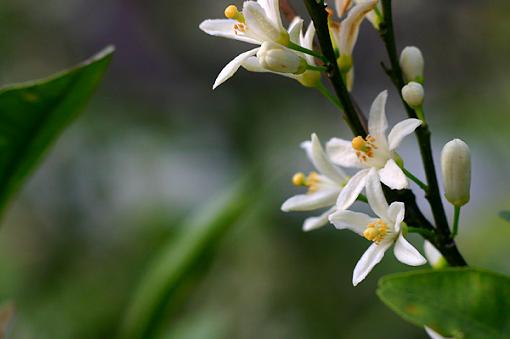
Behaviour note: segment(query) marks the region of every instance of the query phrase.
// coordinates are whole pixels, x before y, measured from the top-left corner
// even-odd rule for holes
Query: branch
[[[416,134],[429,189],[426,197],[431,207],[437,229],[438,236],[434,239],[427,239],[434,243],[442,253],[451,265],[460,266],[468,265],[458,251],[450,232],[446,215],[440,194],[438,181],[435,169],[430,138],[431,133],[427,125],[419,127],[416,131]],[[392,9],[391,0],[382,0],[382,6],[384,21],[380,26],[380,33],[381,37],[384,42],[389,58],[391,64],[391,68],[384,67],[387,74],[389,75],[397,89],[409,117],[414,118],[418,118],[416,111],[409,106],[403,99],[401,93],[401,89],[405,84],[399,62],[395,40],[392,16]]]
[[[316,30],[319,43],[322,53],[328,61],[327,65],[328,69],[327,75],[344,109],[344,120],[345,120],[355,136],[359,136],[366,137],[367,132],[362,124],[345,85],[340,71],[337,64],[336,57],[331,41],[328,25],[328,14],[326,11],[326,6],[321,0],[319,3],[315,0],[304,0],[307,9],[313,21]]]

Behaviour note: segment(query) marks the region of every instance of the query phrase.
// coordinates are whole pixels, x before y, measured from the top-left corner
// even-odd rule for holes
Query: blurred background
[[[208,36],[197,28],[202,19],[222,17],[227,1],[47,0],[5,0],[0,4],[0,84],[23,81],[45,76],[79,62],[109,44],[115,44],[117,53],[104,81],[81,117],[66,131],[37,172],[12,203],[0,230],[0,302],[14,299],[18,310],[12,338],[114,338],[139,282],[162,247],[170,244],[186,216],[197,212],[254,167],[264,168],[264,189],[253,208],[228,231],[208,270],[176,312],[162,320],[161,338],[426,338],[423,330],[410,325],[386,308],[374,293],[379,276],[410,269],[389,255],[357,289],[351,285],[352,269],[369,243],[350,232],[338,232],[331,226],[306,234],[300,230],[305,213],[283,214],[279,206],[289,196],[299,191],[289,183],[293,173],[312,169],[298,144],[316,131],[324,142],[334,136],[351,137],[337,110],[317,93],[283,77],[239,71],[233,78],[213,92],[211,86],[221,67],[250,45]],[[500,211],[510,209],[509,107],[510,103],[510,4],[506,1],[394,1],[398,49],[410,44],[420,47],[426,59],[426,114],[432,130],[436,159],[443,144],[459,136],[471,146],[473,154],[472,201],[463,210],[458,246],[470,264],[510,274],[507,239],[510,235],[510,224],[497,217]],[[388,108],[390,125],[405,116],[395,92],[378,64],[386,58],[377,33],[365,22],[354,53],[356,66],[355,97],[366,112],[373,98],[384,89],[391,88]],[[414,138],[408,138],[400,150],[407,167],[424,178]],[[290,1],[305,18],[301,1]],[[425,211],[429,212],[421,194],[416,190]],[[410,238],[421,250],[422,239]]]

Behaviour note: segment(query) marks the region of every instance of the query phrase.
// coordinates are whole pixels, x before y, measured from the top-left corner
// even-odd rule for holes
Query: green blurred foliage
[[[357,289],[350,285],[352,270],[368,243],[352,233],[335,231],[331,226],[305,235],[300,228],[305,214],[283,214],[278,208],[286,197],[296,192],[289,180],[294,171],[311,169],[298,143],[316,131],[323,141],[333,136],[349,136],[336,109],[314,92],[301,87],[294,81],[265,74],[252,74],[242,71],[214,92],[210,90],[216,75],[229,60],[249,46],[204,35],[197,27],[204,18],[221,17],[227,2],[216,1],[56,0],[5,0],[0,6],[0,82],[6,84],[45,76],[70,65],[111,42],[118,50],[106,81],[81,118],[67,130],[44,165],[29,182],[2,223],[0,238],[0,300],[14,299],[18,312],[12,338],[113,338],[143,274],[162,247],[177,235],[182,219],[238,180],[250,166],[263,166],[267,191],[262,198],[265,207],[241,221],[226,237],[207,275],[177,314],[161,322],[168,326],[166,338],[215,338],[426,338],[424,331],[403,321],[377,299],[374,293],[377,279],[386,273],[410,270],[388,256]],[[426,113],[432,129],[436,156],[445,142],[459,136],[473,148],[473,199],[463,210],[459,245],[469,263],[510,274],[507,240],[510,229],[497,213],[510,208],[508,173],[510,169],[508,116],[510,53],[507,42],[510,25],[507,1],[395,1],[398,46],[418,45],[426,57]],[[354,94],[365,111],[377,93],[391,86],[378,65],[385,57],[378,35],[365,23],[355,49],[356,75]],[[410,170],[423,177],[414,141],[405,142],[401,154]],[[392,90],[388,110],[392,122],[405,116]],[[411,239],[421,248],[420,239]]]
[[[380,280],[377,294],[387,305],[404,318],[419,326],[427,326],[446,337],[463,338],[508,338],[510,331],[510,316],[508,312],[510,308],[510,279],[505,276],[486,271],[470,268],[449,268],[436,271],[428,270],[389,275]]]

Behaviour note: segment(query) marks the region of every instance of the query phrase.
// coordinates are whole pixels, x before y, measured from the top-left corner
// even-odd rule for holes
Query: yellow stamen
[[[297,173],[293,175],[292,180],[293,185],[297,186],[301,186],[305,184],[305,180],[306,180],[304,173],[300,172]]]
[[[243,15],[238,9],[235,5],[230,5],[225,9],[224,13],[227,18],[236,20],[241,23],[245,23],[245,20]]]
[[[363,151],[366,147],[366,141],[360,136],[358,136],[352,139],[352,145],[353,149],[360,151]]]
[[[292,183],[296,186],[303,186],[308,187],[308,192],[314,192],[318,189],[318,185],[320,182],[320,177],[318,173],[312,171],[306,176],[301,172],[296,173],[292,178]]]
[[[373,241],[377,244],[378,244],[384,239],[388,232],[388,226],[385,222],[380,219],[377,220],[367,225],[367,229],[363,232],[363,236],[368,240]]]

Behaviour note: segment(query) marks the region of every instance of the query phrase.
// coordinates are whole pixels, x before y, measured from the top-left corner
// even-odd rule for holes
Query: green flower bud
[[[471,167],[471,162],[470,149],[466,143],[459,139],[454,139],[446,144],[442,149],[441,160],[442,173],[446,199],[452,204],[457,207],[465,205],[470,199]]]

